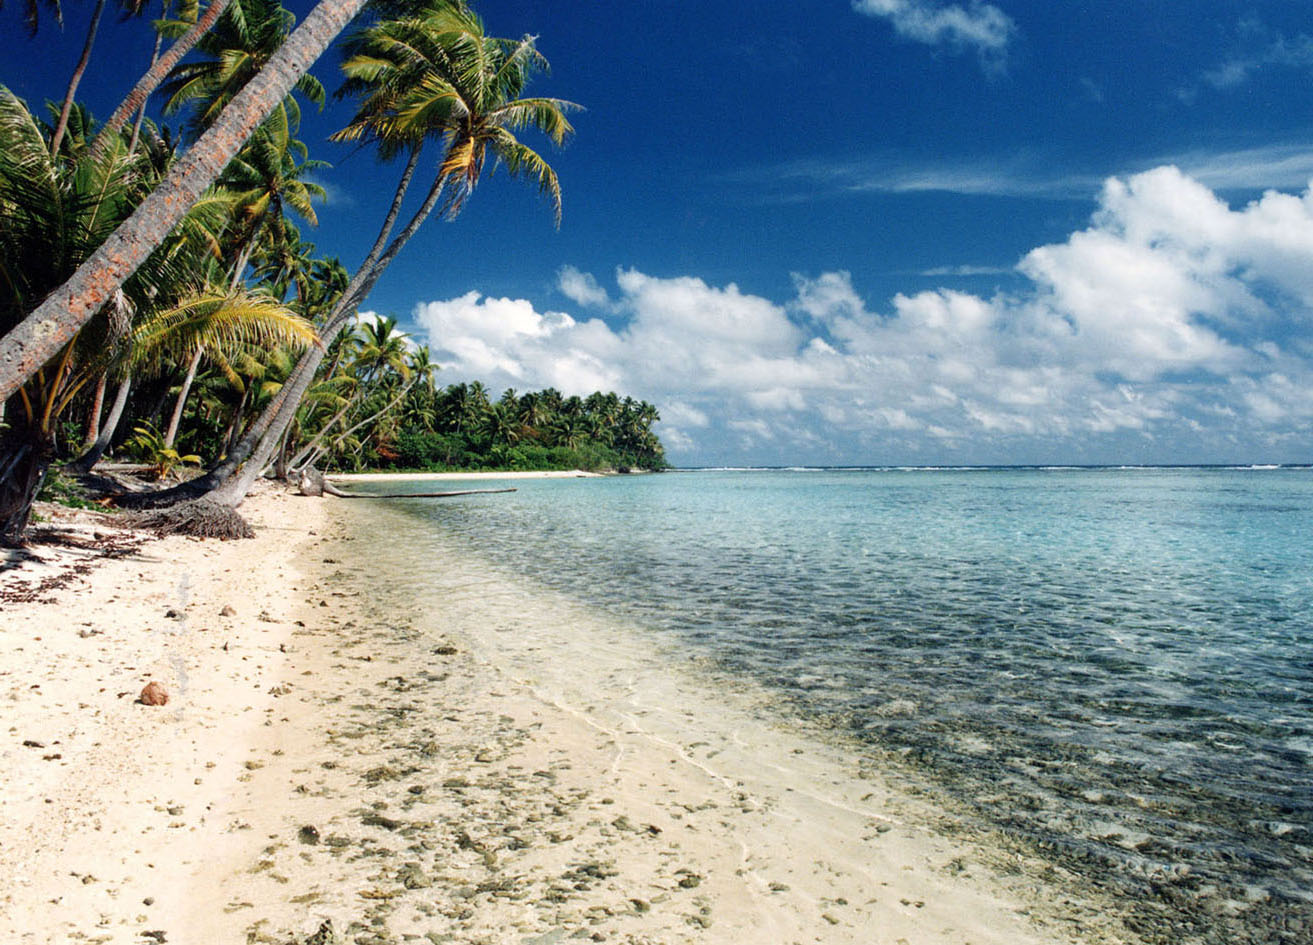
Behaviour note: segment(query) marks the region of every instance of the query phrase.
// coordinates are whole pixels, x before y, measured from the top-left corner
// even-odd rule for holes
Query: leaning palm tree
[[[341,330],[387,266],[436,208],[450,218],[460,211],[489,164],[504,166],[512,177],[528,177],[551,202],[557,222],[560,217],[560,191],[558,177],[543,157],[516,138],[515,131],[536,127],[558,146],[573,130],[565,114],[578,106],[556,99],[519,97],[534,74],[547,68],[531,37],[513,41],[485,36],[481,21],[467,9],[442,0],[427,0],[403,19],[372,25],[348,41],[347,89],[364,96],[356,117],[336,138],[375,142],[384,157],[408,151],[411,157],[376,243],[320,332],[329,342]],[[235,507],[268,462],[324,355],[320,349],[308,350],[268,416],[248,434],[254,441],[249,458],[230,455],[228,464],[247,458],[240,475],[227,468],[213,494],[215,500]],[[441,142],[442,155],[425,200],[400,233],[388,240],[421,148],[431,139]]]
[[[86,35],[80,57],[70,77],[54,131],[51,137],[50,148],[52,155],[58,155],[70,112],[73,107],[78,87],[89,63],[93,46],[97,37],[99,25],[107,0],[95,0]],[[145,8],[145,0],[123,0],[122,5],[125,12],[130,15],[140,15]]]
[[[80,267],[0,339],[0,400],[8,400],[20,387],[54,357],[93,318],[155,250],[199,198],[262,120],[284,99],[299,78],[363,6],[366,0],[322,0],[261,70],[226,107],[220,117],[172,169],[164,180],[124,223],[120,225]],[[0,466],[7,460],[0,451]]]
[[[193,211],[193,217],[168,238],[107,305],[24,384],[7,406],[4,431],[0,436],[0,543],[20,544],[35,495],[54,456],[60,420],[80,392],[111,368],[127,376],[126,363],[160,347],[162,339],[178,339],[191,345],[200,309],[209,323],[247,331],[263,306],[265,326],[274,301],[225,298],[217,304],[189,290],[193,272],[203,267],[214,238],[213,206],[203,200]],[[40,126],[9,90],[0,87],[0,208],[6,225],[0,229],[0,327],[19,321],[30,297],[40,298],[75,270],[144,198],[159,173],[145,152],[129,153],[121,139],[100,158],[82,153],[72,162],[52,159]],[[148,323],[157,326],[148,336],[139,334]],[[272,337],[256,328],[260,341]],[[300,335],[311,332],[305,323]]]
[[[324,198],[325,193],[322,187],[304,179],[306,174],[327,164],[306,159],[306,146],[291,137],[284,110],[277,111],[260,127],[221,175],[219,183],[232,208],[234,223],[229,241],[234,258],[230,270],[228,293],[236,293],[251,256],[262,240],[275,247],[290,240],[285,211],[294,211],[313,225],[317,222],[312,200]],[[172,416],[163,436],[163,447],[172,448],[188,394],[206,349],[204,342],[198,342],[190,358]]]
[[[245,349],[287,345],[298,350],[318,341],[311,323],[269,296],[240,289],[218,290],[211,288],[190,295],[175,306],[155,313],[133,332],[132,360],[137,374],[148,366],[158,371],[168,364],[191,358],[163,439],[163,446],[170,449],[174,444],[188,396],[201,358],[207,354],[230,361]]]
[[[165,0],[166,22],[157,25],[158,33],[150,67],[107,120],[92,145],[93,153],[99,153],[107,144],[109,137],[118,135],[131,115],[138,114],[131,140],[135,147],[144,116],[146,102],[178,63],[215,24],[232,0],[212,0],[201,14],[194,0],[183,3],[183,18],[179,21],[167,21],[169,0]],[[161,52],[161,42],[166,33],[175,39],[166,51]]]

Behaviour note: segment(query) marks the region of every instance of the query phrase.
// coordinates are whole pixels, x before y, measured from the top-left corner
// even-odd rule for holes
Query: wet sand
[[[632,661],[631,644],[598,645],[608,631],[558,600],[547,614],[496,599],[497,578],[472,564],[450,569],[450,613],[389,595],[389,575],[367,553],[368,512],[269,490],[242,507],[259,532],[254,542],[150,540],[55,587],[56,564],[28,562],[0,577],[11,596],[24,584],[38,600],[3,604],[0,633],[0,940],[8,942],[301,942],[329,923],[342,942],[890,943],[1122,942],[1115,920],[1035,879],[1042,864],[1008,861],[946,834],[935,811],[894,781],[753,711],[752,698],[698,691],[689,679]],[[134,701],[152,678],[169,689],[169,704],[153,708]],[[36,550],[74,567],[86,554]]]

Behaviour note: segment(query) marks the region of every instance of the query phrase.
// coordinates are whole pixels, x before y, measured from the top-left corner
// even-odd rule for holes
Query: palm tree
[[[204,270],[204,257],[214,241],[212,203],[201,200],[189,221],[169,237],[102,310],[27,381],[8,405],[0,459],[0,542],[20,543],[35,494],[54,455],[55,435],[61,417],[84,387],[115,366],[130,374],[130,364],[158,351],[170,339],[192,343],[197,310],[206,308],[205,319],[250,333],[253,317],[267,326],[273,300],[209,300],[191,291],[194,271]],[[30,298],[40,298],[82,264],[148,193],[159,172],[145,150],[130,154],[120,137],[101,159],[82,153],[72,163],[52,159],[38,123],[9,90],[0,87],[0,204],[6,224],[0,231],[0,327],[19,322]]]
[[[134,111],[138,116],[133,132],[130,150],[135,147],[145,110],[146,102],[177,64],[215,24],[219,17],[233,0],[211,0],[204,13],[199,15],[194,3],[187,3],[193,18],[191,22],[184,21],[163,25],[157,37],[150,67],[107,120],[92,145],[93,154],[97,154],[105,147],[109,136],[117,135]],[[175,41],[161,54],[160,50],[165,31],[176,36]],[[164,0],[166,18],[170,0]]]
[[[216,291],[212,289],[196,293],[175,306],[155,314],[134,336],[135,362],[159,365],[166,360],[176,362],[190,356],[190,362],[163,438],[163,446],[170,449],[174,444],[185,405],[201,359],[207,353],[229,361],[244,349],[274,346],[289,346],[299,349],[318,341],[310,323],[271,297],[240,290]]]
[[[533,75],[547,66],[530,37],[515,42],[487,37],[477,16],[444,0],[429,0],[405,18],[376,24],[353,37],[348,43],[349,57],[343,65],[349,89],[365,96],[352,123],[335,138],[376,141],[383,156],[398,154],[405,142],[411,156],[378,240],[322,331],[326,339],[334,337],[389,264],[438,205],[449,218],[460,211],[482,174],[489,155],[512,175],[530,177],[551,200],[559,223],[560,195],[558,177],[542,157],[515,138],[514,131],[531,127],[541,130],[558,145],[573,131],[564,113],[577,106],[555,99],[519,97]],[[278,408],[266,423],[241,475],[232,477],[215,496],[231,506],[239,503],[271,456],[324,354],[314,349],[307,351]],[[426,198],[402,232],[387,242],[424,141],[440,139],[444,152]]]
[[[257,246],[251,260],[254,268],[254,276],[275,298],[286,299],[290,290],[294,293],[294,304],[303,308],[311,297],[316,264],[315,245],[302,239],[298,228],[291,222],[283,219],[280,238]]]
[[[284,113],[277,111],[251,137],[220,176],[218,184],[227,191],[233,204],[234,231],[231,245],[234,255],[231,277],[234,286],[240,281],[250,257],[261,237],[267,234],[271,248],[290,241],[286,217],[290,210],[314,226],[318,222],[312,201],[326,197],[323,187],[306,179],[306,175],[328,166],[326,162],[308,159],[306,145],[292,137]]]
[[[349,369],[362,383],[376,383],[389,374],[398,376],[403,380],[409,379],[410,369],[407,354],[407,340],[409,336],[396,330],[396,320],[388,317],[381,317],[373,321],[361,322]]]
[[[284,209],[292,209],[312,224],[318,223],[311,200],[324,197],[323,187],[302,179],[305,174],[324,166],[324,162],[307,160],[305,145],[291,137],[284,112],[279,110],[259,128],[221,175],[219,183],[231,205],[234,222],[231,244],[234,257],[229,278],[228,293],[236,293],[249,259],[263,236],[275,247],[290,240]],[[206,350],[204,341],[198,341],[189,361],[170,421],[163,435],[163,447],[173,446],[187,397]]]
[[[298,79],[363,6],[366,0],[322,0],[269,60],[265,67],[238,93],[216,121],[127,220],[122,223],[78,269],[0,339],[0,400],[7,400],[59,352],[105,305],[182,219],[262,120],[284,99]],[[7,455],[0,451],[0,466],[7,465]]]
[[[102,15],[106,4],[106,0],[96,0],[90,20],[80,57],[70,78],[50,143],[51,155],[58,156],[70,112],[73,107],[77,89],[88,65]],[[126,12],[132,15],[140,14],[145,9],[145,0],[123,0],[123,5]]]
[[[190,105],[195,107],[187,123],[189,132],[197,137],[213,124],[239,91],[260,73],[282,46],[292,28],[294,16],[276,0],[237,0],[237,5],[229,8],[210,31],[195,43],[202,58],[175,66],[160,88],[167,97],[164,107],[165,114],[174,113]],[[322,107],[326,98],[323,86],[308,73],[299,77],[293,87],[313,103]],[[295,98],[288,96],[272,116],[282,119],[292,130],[299,126],[300,112]]]

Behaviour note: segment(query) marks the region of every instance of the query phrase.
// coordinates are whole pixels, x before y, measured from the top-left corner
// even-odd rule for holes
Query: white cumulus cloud
[[[791,298],[772,300],[690,276],[659,277],[628,268],[613,273],[614,289],[575,269],[561,279],[579,306],[605,304],[605,317],[585,318],[540,309],[530,301],[467,295],[422,304],[414,312],[449,380],[480,379],[493,388],[554,386],[569,394],[612,389],[654,402],[663,413],[661,431],[677,460],[787,462],[1137,460],[1126,450],[1168,450],[1155,461],[1207,461],[1229,450],[1295,449],[1313,435],[1313,195],[1272,192],[1238,209],[1172,166],[1107,181],[1088,228],[1026,254],[1017,269],[1029,282],[1023,290],[988,297],[947,289],[896,295],[883,306],[871,307],[845,271],[795,276]]]
[[[591,274],[582,272],[573,266],[565,266],[558,272],[558,288],[568,298],[582,306],[589,307],[603,307],[609,305],[610,301],[608,293]]]

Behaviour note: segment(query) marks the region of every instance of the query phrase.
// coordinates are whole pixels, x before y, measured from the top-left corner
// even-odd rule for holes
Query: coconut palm
[[[160,88],[167,97],[164,108],[167,115],[189,107],[193,109],[187,124],[188,131],[196,137],[209,128],[242,88],[265,67],[282,46],[292,29],[294,16],[276,0],[234,0],[210,31],[196,42],[201,57],[175,66]],[[323,106],[326,97],[323,86],[307,73],[298,78],[293,87],[315,105]],[[275,111],[293,130],[299,125],[300,109],[294,97],[288,96]]]
[[[233,0],[212,0],[206,7],[204,13],[200,13],[194,0],[184,1],[181,19],[173,21],[168,20],[170,0],[163,0],[165,20],[157,26],[157,35],[150,67],[107,120],[92,146],[92,150],[97,153],[105,147],[109,136],[117,135],[132,114],[137,113],[129,149],[135,148],[144,116],[146,102],[178,63],[215,24],[222,13]],[[166,51],[161,52],[162,39],[167,35],[174,37],[174,41]]]
[[[308,159],[306,146],[294,138],[282,112],[276,112],[251,137],[220,176],[218,185],[227,191],[233,203],[234,226],[230,244],[234,254],[232,280],[234,284],[240,280],[260,238],[267,234],[272,248],[291,239],[287,229],[287,213],[294,213],[312,225],[318,223],[313,203],[326,197],[323,187],[307,179],[307,175],[328,166],[326,162]]]
[[[398,376],[403,380],[409,379],[410,371],[407,340],[409,336],[397,330],[395,320],[388,317],[381,317],[371,321],[365,321],[360,324],[353,349],[349,371],[363,383],[378,383],[388,375]]]
[[[250,134],[290,91],[293,85],[364,5],[365,0],[321,0],[263,68],[234,98],[211,128],[194,145],[126,222],[119,226],[77,270],[0,339],[0,399],[6,400],[62,350],[84,325],[91,321],[161,244],[193,206]],[[7,464],[7,454],[0,451],[0,464]]]
[[[311,323],[284,306],[275,298],[239,289],[220,290],[209,289],[197,292],[171,308],[157,312],[134,332],[132,358],[137,374],[147,365],[156,367],[190,358],[189,365],[162,441],[165,448],[173,448],[189,392],[201,359],[206,354],[229,361],[245,350],[287,345],[298,350],[318,341]]]
[[[515,131],[536,127],[558,145],[573,131],[565,113],[576,106],[554,99],[519,97],[533,75],[547,66],[529,36],[516,42],[486,37],[480,20],[466,9],[442,0],[421,1],[404,19],[375,24],[350,39],[344,70],[348,78],[347,91],[364,96],[355,118],[336,138],[376,142],[383,157],[408,150],[410,158],[378,240],[325,326],[322,334],[332,339],[396,255],[439,204],[447,217],[458,213],[483,174],[489,155],[513,176],[531,178],[550,199],[559,222],[560,192],[557,176],[543,158],[515,138]],[[268,462],[324,354],[314,349],[307,351],[276,412],[264,424],[244,471],[224,484],[220,500],[235,506]],[[424,142],[441,140],[443,155],[424,201],[400,234],[387,241]]]
[[[263,341],[307,336],[308,324],[292,335],[263,332],[274,320],[286,328],[289,319],[272,300],[208,297],[195,281],[216,238],[218,219],[213,197],[200,201],[187,223],[171,235],[101,311],[23,385],[7,406],[0,470],[0,542],[21,542],[32,499],[55,453],[55,436],[61,418],[81,391],[112,368],[125,378],[166,349],[165,342],[194,345],[197,338],[212,337],[196,327],[198,316],[224,335]],[[149,150],[129,153],[120,138],[100,158],[83,153],[70,162],[53,160],[39,124],[9,90],[0,87],[0,206],[6,225],[0,229],[0,328],[19,323],[31,298],[41,298],[81,265],[147,195],[159,174]]]
[[[58,155],[71,110],[74,104],[77,89],[89,63],[91,54],[98,32],[99,25],[107,0],[96,0],[89,22],[86,36],[80,56],[70,78],[50,143],[51,155]],[[130,15],[140,14],[145,9],[145,0],[123,0],[123,9]]]

